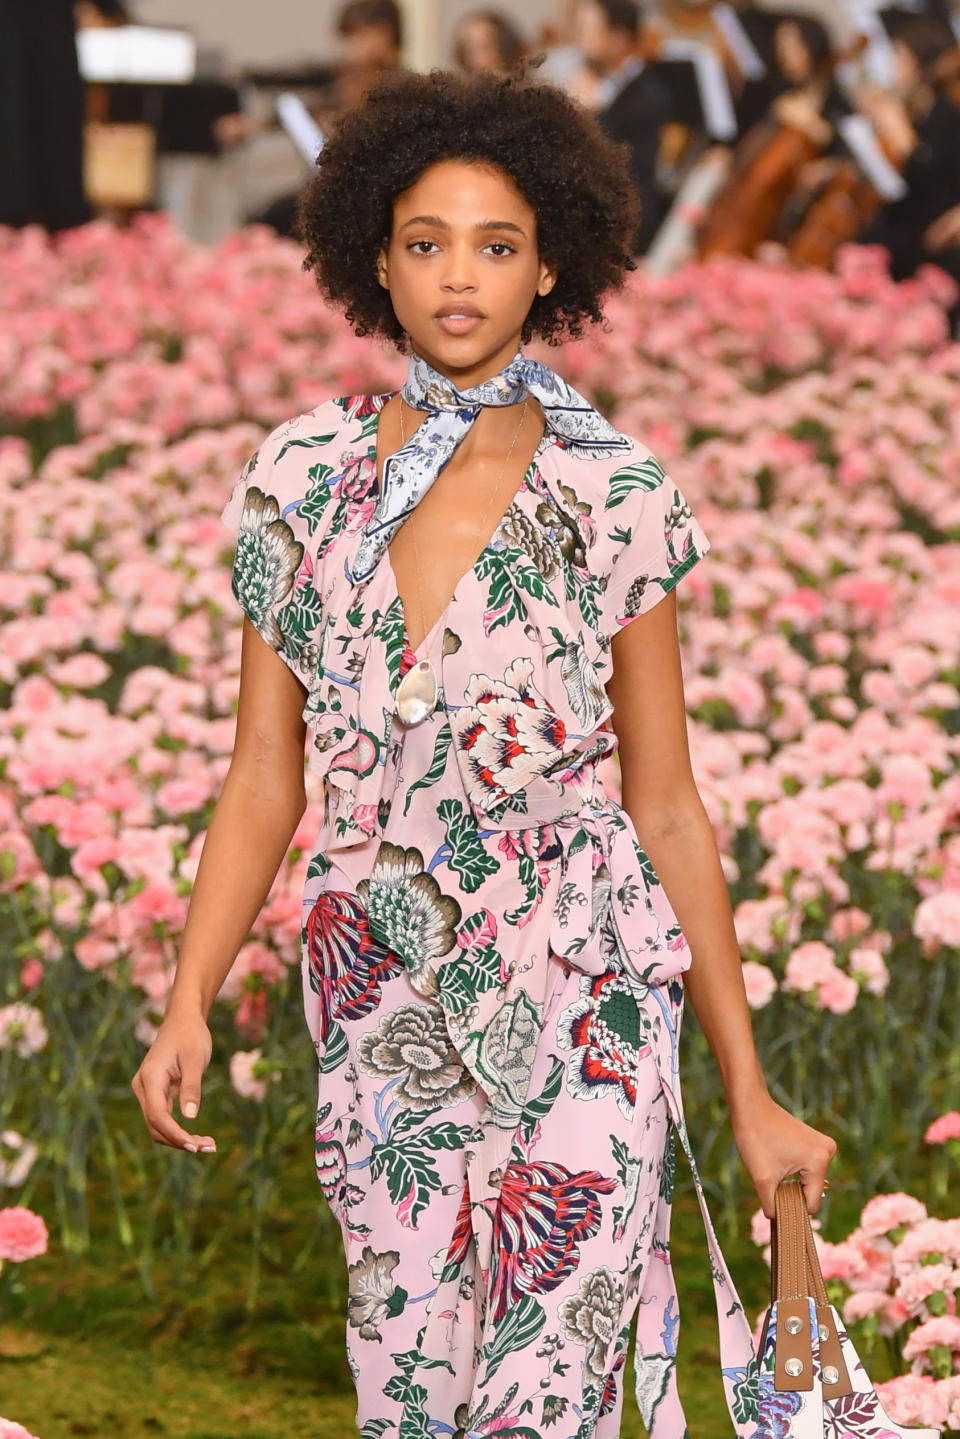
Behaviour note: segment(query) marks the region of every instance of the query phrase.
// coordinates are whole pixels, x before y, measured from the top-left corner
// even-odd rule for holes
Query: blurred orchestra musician
[[[661,223],[667,203],[659,185],[657,167],[662,130],[670,118],[670,94],[643,58],[642,10],[633,0],[579,0],[574,13],[574,39],[583,57],[583,66],[570,83],[570,93],[595,112],[605,131],[615,140],[629,145],[631,171],[642,200],[641,222],[634,240],[634,254],[643,254]]]
[[[701,259],[715,253],[752,254],[763,241],[785,238],[780,224],[786,207],[798,188],[806,191],[830,173],[830,160],[843,150],[836,128],[838,120],[851,113],[851,106],[836,81],[835,68],[847,56],[833,50],[825,25],[809,16],[794,14],[778,21],[773,34],[776,91],[767,115],[748,129],[735,148],[731,173],[700,230],[698,249]]]
[[[509,72],[525,54],[526,46],[523,36],[510,19],[499,11],[485,10],[472,12],[461,18],[455,30],[453,48],[455,63],[459,69],[468,73],[487,71],[504,74]]]
[[[341,112],[359,103],[366,91],[381,75],[402,67],[401,55],[404,39],[402,11],[396,0],[350,0],[339,11],[336,28],[342,47],[340,61],[325,71],[326,82],[316,102],[308,108],[320,131],[324,132]],[[247,217],[250,222],[267,224],[281,235],[294,238],[298,190],[293,190],[279,196],[264,209]],[[238,127],[233,117],[227,117],[232,123],[223,138],[242,139],[264,127],[264,123]]]
[[[919,15],[902,18],[892,30],[896,78],[892,91],[865,89],[859,101],[890,149],[899,158],[909,194],[885,206],[857,236],[861,242],[882,244],[891,255],[891,273],[895,279],[907,278],[924,262],[938,265],[960,281],[960,51],[954,31],[936,17]]]
[[[21,227],[34,222],[54,233],[88,221],[90,213],[83,186],[83,145],[84,95],[75,42],[75,18],[70,0],[0,0],[0,224]]]
[[[354,0],[344,6],[338,17],[337,32],[341,39],[343,51],[337,79],[334,105],[337,111],[351,107],[359,102],[368,88],[384,73],[400,68],[403,39],[402,15],[397,0]]]

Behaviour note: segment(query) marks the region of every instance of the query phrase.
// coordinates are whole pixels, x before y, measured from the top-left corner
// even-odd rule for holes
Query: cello
[[[833,138],[833,127],[820,113],[829,93],[837,65],[855,57],[861,47],[860,37],[851,49],[833,52],[804,87],[787,91],[774,100],[769,114],[750,129],[736,148],[732,171],[701,227],[698,238],[698,254],[701,261],[715,254],[752,255],[760,244],[774,237],[776,227],[805,167],[818,157]]]

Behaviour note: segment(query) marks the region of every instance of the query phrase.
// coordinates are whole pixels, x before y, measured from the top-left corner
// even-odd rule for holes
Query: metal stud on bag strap
[[[813,1231],[799,1179],[781,1181],[776,1193],[776,1217],[772,1224],[771,1303],[777,1306],[774,1388],[779,1391],[813,1390],[814,1380],[811,1303],[817,1328],[816,1333],[821,1382],[825,1398],[834,1399],[853,1391],[820,1268]]]

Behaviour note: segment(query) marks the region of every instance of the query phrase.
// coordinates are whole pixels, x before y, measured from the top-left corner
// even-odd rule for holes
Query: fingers
[[[179,1105],[181,1113],[187,1118],[193,1119],[198,1112],[201,1098],[201,1078],[202,1070],[194,1061],[185,1059],[182,1063],[182,1071],[179,1089]]]
[[[819,1212],[825,1192],[827,1171],[837,1152],[837,1145],[832,1138],[814,1131],[818,1142],[817,1151],[808,1163],[799,1171],[808,1211],[812,1217]]]
[[[211,1135],[195,1135],[181,1126],[172,1116],[171,1086],[172,1076],[165,1070],[150,1066],[145,1062],[131,1083],[141,1107],[151,1136],[156,1142],[193,1151],[216,1150],[216,1143]]]

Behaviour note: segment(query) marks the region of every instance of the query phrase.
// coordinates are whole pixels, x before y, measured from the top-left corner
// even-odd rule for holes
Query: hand
[[[775,1218],[775,1193],[780,1180],[794,1173],[799,1173],[809,1214],[815,1215],[821,1206],[826,1173],[837,1151],[836,1141],[792,1116],[767,1094],[762,1094],[731,1113],[735,1142],[757,1192],[767,1218]]]
[[[201,1077],[212,1056],[212,1039],[208,1026],[199,1010],[169,1010],[152,1045],[130,1084],[139,1102],[152,1137],[159,1143],[191,1150],[216,1150],[216,1143],[211,1136],[194,1135],[177,1123],[172,1114],[173,1096],[179,1092],[180,1112],[187,1117],[187,1106],[192,1103],[198,1108],[201,1096]]]
[[[923,242],[929,250],[937,251],[960,241],[960,206],[954,206],[943,213],[927,227],[923,235]]]

